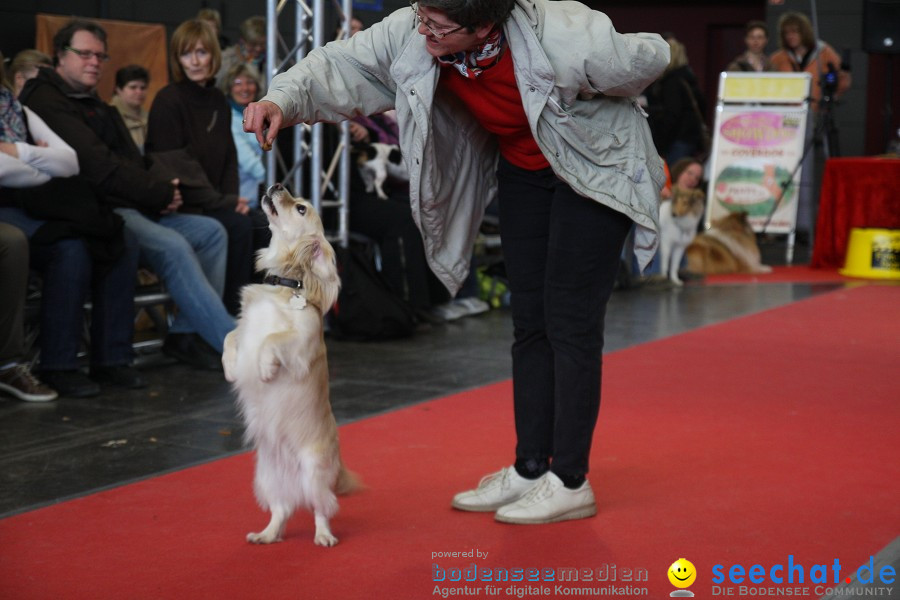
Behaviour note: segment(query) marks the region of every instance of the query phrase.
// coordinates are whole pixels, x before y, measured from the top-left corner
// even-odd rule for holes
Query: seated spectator
[[[9,77],[12,82],[14,95],[18,97],[27,80],[36,76],[40,67],[52,67],[52,59],[42,52],[32,49],[27,49],[19,52],[13,59],[10,65]]]
[[[704,172],[702,163],[698,160],[692,157],[686,157],[673,164],[670,170],[671,176],[672,187],[678,186],[684,189],[695,189],[701,187]],[[671,190],[668,195],[671,197]]]
[[[142,261],[161,278],[179,309],[162,348],[164,352],[198,368],[220,370],[224,336],[236,326],[221,301],[224,279],[227,238],[224,228],[213,218],[180,212],[183,202],[178,180],[160,174],[145,162],[117,111],[102,101],[96,94],[96,87],[107,59],[106,32],[98,24],[75,19],[58,31],[53,40],[55,69],[44,69],[23,88],[21,99],[76,151],[81,168],[80,179],[92,187],[104,205],[112,207],[125,220],[125,229],[137,238]]]
[[[148,112],[143,107],[147,94],[147,89],[149,82],[149,73],[145,68],[138,65],[129,65],[118,70],[116,74],[116,80],[113,97],[110,102],[119,112],[139,150],[143,153],[148,124]]]
[[[169,64],[173,82],[158,91],[150,109],[148,133],[145,146],[148,154],[185,150],[205,176],[215,194],[189,195],[189,191],[183,190],[185,212],[194,212],[214,218],[226,228],[228,239],[227,259],[223,300],[230,313],[236,315],[240,308],[240,289],[251,281],[253,266],[252,223],[249,215],[248,197],[240,196],[237,154],[231,131],[231,109],[224,95],[214,84],[214,76],[218,69],[221,54],[213,30],[203,21],[192,20],[182,23],[173,33],[169,48]],[[174,172],[183,182],[188,176],[181,163]]]
[[[229,39],[223,35],[222,28],[222,22],[220,13],[218,10],[211,8],[201,8],[198,12],[195,18],[207,22],[215,31],[220,48],[227,48],[230,44]]]
[[[0,390],[23,401],[44,402],[56,399],[58,394],[35,377],[24,360],[24,308],[29,273],[28,262],[29,258],[28,241],[24,233],[16,227],[0,222],[0,281],[4,282],[0,290]]]
[[[774,71],[770,58],[764,53],[768,42],[768,28],[766,22],[755,20],[747,23],[745,30],[745,39],[746,51],[737,57],[726,67],[725,71],[756,72]]]
[[[350,27],[349,38],[366,28],[360,19],[352,17],[350,21]],[[335,35],[334,39],[337,40],[344,39],[344,30],[343,25],[339,25],[335,31]]]
[[[361,234],[373,240],[380,247],[382,260],[382,273],[393,290],[409,304],[420,321],[435,324],[447,320],[432,309],[448,300],[448,293],[433,274],[427,264],[422,239],[409,208],[408,189],[393,189],[388,182],[384,190],[391,196],[386,200],[380,199],[375,192],[366,192],[364,181],[356,168],[350,168],[349,228],[351,232]],[[366,135],[371,139],[376,137],[376,132],[367,130]]]
[[[259,208],[260,187],[264,184],[266,172],[263,160],[264,153],[252,133],[244,132],[242,123],[243,111],[247,104],[259,98],[260,76],[252,65],[242,63],[234,66],[224,80],[221,89],[227,98],[231,109],[231,126],[232,136],[237,152],[240,196],[247,199],[249,208]]]
[[[243,110],[249,103],[258,100],[260,87],[260,75],[252,65],[241,63],[231,68],[223,82],[222,90],[227,95],[231,109],[231,132],[237,152],[240,196],[248,200],[249,214],[253,222],[254,250],[267,247],[270,240],[270,232],[268,228],[268,221],[259,204],[261,190],[266,178],[266,168],[263,161],[263,151],[257,142],[254,134],[243,130]]]
[[[220,87],[231,68],[237,64],[244,63],[251,64],[260,74],[265,73],[264,66],[267,40],[266,21],[263,16],[252,16],[242,22],[240,26],[240,35],[237,44],[223,49],[221,59],[221,65],[216,75],[216,84]],[[266,82],[264,78],[261,82],[261,94],[265,92]]]
[[[78,173],[78,162],[74,150],[50,129],[38,115],[21,105],[13,96],[0,67],[0,205],[0,221],[15,226],[30,239],[33,265],[43,276],[41,311],[40,360],[41,378],[63,396],[83,397],[100,393],[99,382],[131,388],[145,387],[146,383],[132,367],[133,304],[138,258],[137,243],[129,236],[123,235],[122,220],[108,209],[101,208],[94,194],[87,185],[73,177]],[[83,322],[83,307],[89,296],[92,304],[90,340],[90,379],[78,372]]]

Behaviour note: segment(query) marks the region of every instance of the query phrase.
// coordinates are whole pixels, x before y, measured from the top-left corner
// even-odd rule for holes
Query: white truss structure
[[[327,223],[335,220],[326,217],[325,211],[337,210],[336,228],[325,233],[331,242],[346,246],[349,239],[348,219],[350,162],[348,125],[346,120],[339,125],[340,133],[336,151],[327,157],[324,139],[325,128],[335,127],[329,124],[299,124],[292,129],[294,157],[293,164],[287,164],[276,142],[266,158],[267,186],[275,184],[279,167],[284,176],[279,181],[295,194],[309,199]],[[266,0],[267,14],[266,80],[268,89],[275,75],[288,69],[312,50],[332,40],[333,32],[326,21],[327,13],[326,4],[333,6],[341,20],[344,37],[349,36],[349,28],[352,15],[352,0],[313,0],[309,2],[302,0]],[[294,21],[281,29],[294,31],[293,45],[289,46],[279,32],[279,20],[288,2],[295,4]]]

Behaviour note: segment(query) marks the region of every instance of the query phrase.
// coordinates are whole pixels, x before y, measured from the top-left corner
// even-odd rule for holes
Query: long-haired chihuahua
[[[338,509],[336,494],[350,492],[358,486],[355,476],[344,468],[340,455],[337,425],[331,410],[323,317],[336,301],[340,286],[333,248],[324,236],[322,222],[311,203],[291,196],[279,183],[269,188],[261,202],[273,236],[269,247],[258,252],[257,267],[267,273],[263,284],[247,285],[242,291],[241,315],[236,329],[227,335],[222,360],[226,379],[232,383],[237,395],[237,403],[246,426],[246,439],[256,450],[254,489],[260,507],[271,512],[271,520],[262,532],[247,534],[248,542],[266,544],[282,540],[287,520],[299,506],[312,511],[315,517],[315,544],[332,547],[338,541],[329,528],[329,521]]]

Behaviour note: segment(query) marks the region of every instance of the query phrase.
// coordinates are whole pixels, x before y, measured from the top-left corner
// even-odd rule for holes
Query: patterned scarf
[[[502,27],[496,26],[489,34],[484,43],[473,50],[468,52],[460,52],[439,57],[438,61],[445,65],[451,65],[457,69],[462,76],[472,79],[476,78],[486,69],[498,63],[507,44]]]
[[[13,95],[11,91],[0,85],[0,142],[23,142],[27,140],[27,133],[26,124],[21,104],[18,101]]]

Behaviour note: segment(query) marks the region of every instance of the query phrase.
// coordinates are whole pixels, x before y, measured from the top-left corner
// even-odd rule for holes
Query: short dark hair
[[[433,8],[444,12],[450,20],[466,28],[471,32],[477,27],[490,23],[503,24],[509,16],[515,4],[515,0],[422,0],[417,3],[424,7]]]
[[[762,29],[768,39],[769,35],[769,31],[768,27],[766,23],[760,20],[751,20],[746,24],[745,29],[745,34],[748,34],[755,29]]]
[[[150,77],[147,69],[139,65],[132,64],[121,68],[116,72],[115,81],[116,88],[124,88],[129,82],[136,81],[142,81],[145,83],[149,83]]]
[[[66,51],[66,47],[71,46],[73,35],[79,31],[88,31],[103,43],[105,50],[107,45],[107,35],[105,30],[99,25],[93,22],[79,19],[76,19],[69,22],[54,35],[53,40],[53,66],[58,65],[59,59],[59,55]]]

